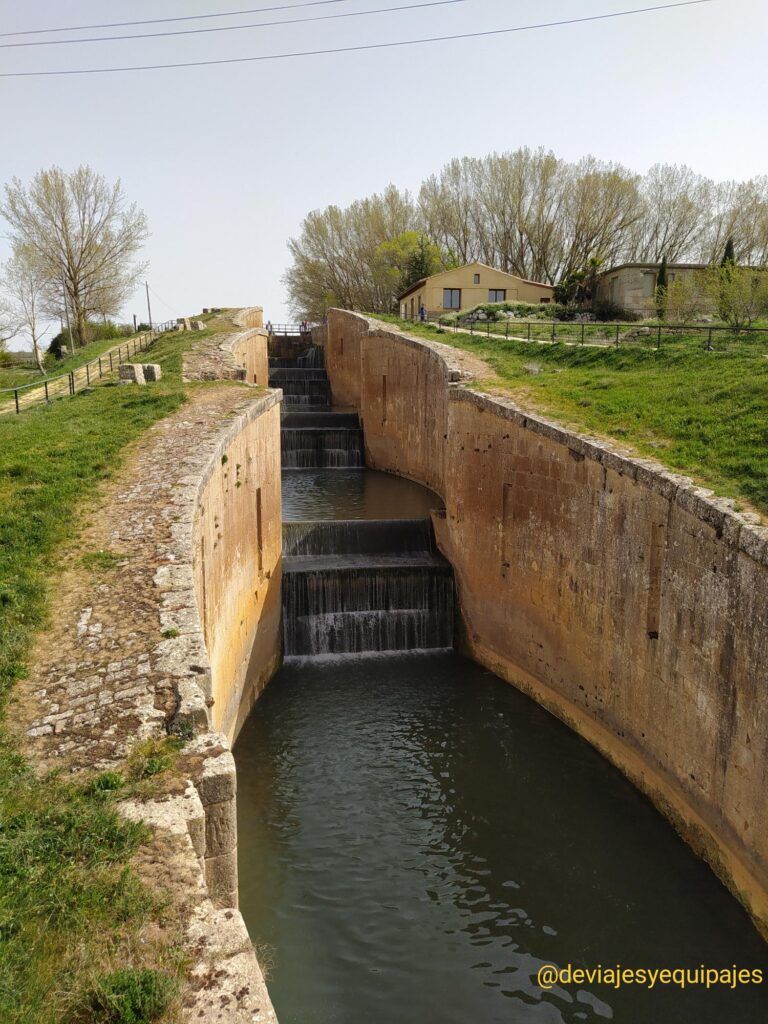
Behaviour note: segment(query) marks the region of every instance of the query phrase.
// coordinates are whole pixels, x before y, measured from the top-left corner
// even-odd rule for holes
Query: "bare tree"
[[[355,202],[345,209],[334,206],[311,213],[303,220],[300,237],[287,243],[294,262],[284,277],[293,311],[298,315],[320,318],[330,305],[373,312],[385,312],[391,309],[393,291],[400,272],[393,274],[387,244],[413,227],[415,216],[411,197],[390,185],[384,192]]]
[[[429,238],[444,249],[453,252],[462,265],[486,257],[481,241],[482,221],[478,199],[478,183],[481,172],[481,161],[469,158],[453,159],[438,175],[432,175],[422,184],[419,195],[419,210],[424,229]]]
[[[0,214],[8,221],[12,242],[32,251],[48,284],[50,315],[58,316],[62,313],[61,278],[73,316],[73,330],[79,345],[86,341],[86,323],[91,315],[117,313],[143,273],[144,266],[136,262],[137,255],[148,235],[146,215],[135,205],[127,203],[119,180],[111,185],[88,166],[82,166],[69,174],[57,167],[39,172],[28,187],[16,178],[5,189],[5,201],[0,204]]]
[[[11,259],[4,265],[1,285],[4,292],[6,307],[16,332],[26,336],[31,346],[37,367],[42,375],[46,372],[40,347],[40,343],[49,328],[43,324],[45,318],[46,296],[48,281],[34,252],[26,247],[15,245]]]
[[[18,333],[18,326],[15,321],[13,313],[9,303],[5,297],[0,297],[0,356],[4,355],[7,350],[7,342]]]
[[[656,164],[652,167],[640,182],[640,194],[643,206],[641,219],[638,224],[637,239],[634,245],[633,258],[642,262],[659,262],[664,254],[670,263],[695,259],[706,231],[712,199],[713,183],[686,166]]]

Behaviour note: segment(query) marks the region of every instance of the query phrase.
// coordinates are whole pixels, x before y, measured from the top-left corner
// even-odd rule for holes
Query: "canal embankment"
[[[768,810],[762,795],[768,786],[768,692],[765,686],[768,616],[768,533],[725,501],[654,463],[630,456],[605,441],[580,435],[518,407],[513,401],[474,390],[453,349],[412,338],[355,314],[334,310],[313,337],[324,349],[333,402],[354,408],[363,424],[367,465],[419,482],[440,494],[446,510],[433,516],[439,548],[455,568],[462,648],[473,658],[525,691],[591,742],[649,796],[750,911],[760,930],[768,932]]]
[[[93,501],[52,596],[55,612],[32,655],[29,677],[16,683],[9,721],[34,769],[89,783],[129,821],[150,825],[120,878],[146,907],[138,935],[107,931],[98,938],[105,964],[114,956],[128,974],[149,967],[177,991],[172,1009],[182,1021],[271,1021],[275,1018],[254,949],[238,909],[236,778],[230,743],[240,710],[248,705],[280,656],[279,571],[280,548],[279,392],[223,384],[189,388],[173,412],[150,426],[125,454],[123,465]],[[183,352],[185,377],[204,364],[213,372],[218,357],[223,379],[244,382],[246,370],[232,361],[241,327],[225,318],[222,329],[203,340],[205,353]],[[68,978],[59,977],[50,998],[61,1003]],[[78,949],[64,949],[65,973]],[[135,394],[134,403],[153,398],[149,389]],[[258,507],[262,520],[261,547],[257,542]],[[64,881],[55,879],[51,892],[61,894]],[[253,657],[258,658],[258,671],[247,674]],[[126,388],[119,393],[128,403],[134,392]],[[181,357],[169,364],[179,376]],[[95,978],[99,963],[87,968]],[[262,371],[267,374],[265,341]]]

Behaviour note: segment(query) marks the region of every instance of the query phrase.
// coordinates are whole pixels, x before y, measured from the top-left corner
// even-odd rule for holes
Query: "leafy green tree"
[[[655,294],[657,313],[660,320],[664,320],[666,315],[669,281],[666,255],[663,254],[657,277]]]
[[[721,319],[728,322],[733,313],[733,291],[732,284],[736,267],[735,254],[735,246],[733,237],[729,236],[726,242],[723,258],[721,262],[721,271],[720,276],[721,286],[718,301],[718,311]]]
[[[439,246],[429,241],[424,234],[419,234],[416,245],[408,260],[405,277],[402,283],[402,290],[406,289],[420,280],[427,278],[445,268],[443,257]]]
[[[556,302],[565,305],[577,304],[582,305],[590,304],[596,299],[598,283],[603,270],[604,262],[602,258],[594,256],[588,259],[582,268],[564,276],[554,289],[554,297]]]
[[[707,276],[707,292],[712,304],[717,305],[722,319],[726,323],[736,331],[749,327],[754,321],[768,312],[768,272],[751,268],[724,265],[709,269]]]
[[[697,272],[678,275],[668,286],[666,294],[666,304],[665,309],[667,317],[674,323],[685,324],[691,323],[703,314],[712,312],[713,306],[707,292],[707,272]]]

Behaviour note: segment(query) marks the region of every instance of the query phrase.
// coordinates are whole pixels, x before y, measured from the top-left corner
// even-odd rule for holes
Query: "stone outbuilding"
[[[643,317],[651,317],[656,315],[656,287],[660,263],[628,263],[613,268],[601,275],[597,285],[597,300],[603,302],[611,302]],[[707,264],[671,263],[667,267],[669,284],[707,269]]]

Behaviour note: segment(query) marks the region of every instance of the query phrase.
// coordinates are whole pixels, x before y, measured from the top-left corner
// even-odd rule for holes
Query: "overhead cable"
[[[83,37],[49,40],[39,40],[7,43],[0,43],[0,48],[9,48],[32,47],[127,40],[161,38],[171,36],[196,35],[276,26],[295,25],[307,23],[366,16],[385,13],[406,11],[465,3],[467,0],[426,0],[426,2],[407,4],[395,7],[381,8],[371,10],[312,16],[307,18],[287,19],[277,21],[188,29],[180,29],[158,32],[127,34],[111,36]]]
[[[307,57],[378,50],[410,46],[426,45],[443,42],[492,37],[543,29],[612,20],[629,16],[709,4],[716,0],[683,0],[674,3],[591,16],[498,29],[406,40],[365,44],[274,54],[265,54],[246,57],[212,59],[158,64],[119,66],[114,67],[36,71],[0,72],[0,78],[17,78],[46,77],[162,70],[196,67],[228,65],[292,59]]]
[[[12,31],[0,33],[0,37],[7,37],[23,35],[48,34],[62,32],[117,28],[151,24],[157,24],[238,16],[264,13],[348,2],[348,0],[307,0],[299,3],[233,11],[130,21],[37,29]]]

